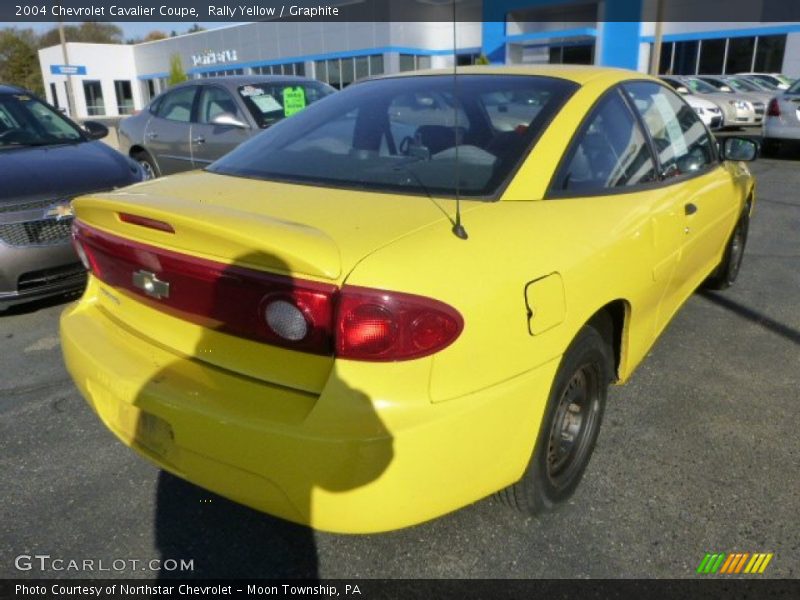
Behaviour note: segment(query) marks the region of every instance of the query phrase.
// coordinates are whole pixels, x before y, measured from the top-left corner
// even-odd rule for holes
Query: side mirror
[[[726,137],[722,144],[722,156],[724,160],[741,161],[752,161],[756,159],[758,154],[758,144],[754,141],[750,139],[735,137]]]
[[[733,93],[733,89],[726,85],[724,85],[719,88],[720,90],[720,91],[728,93]]]
[[[101,123],[94,121],[86,121],[82,124],[84,129],[87,133],[89,138],[93,140],[98,140],[104,138],[109,134],[109,130],[106,126]]]
[[[238,128],[245,129],[250,128],[247,124],[238,119],[232,114],[227,112],[220,113],[211,119],[212,124],[217,125],[230,126]]]

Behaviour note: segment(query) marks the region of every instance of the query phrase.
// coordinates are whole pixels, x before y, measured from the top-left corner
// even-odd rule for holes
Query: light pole
[[[659,70],[662,45],[663,31],[662,32],[664,13],[664,4],[663,0],[656,0],[656,17],[653,48],[650,59],[650,67],[649,71],[651,75],[657,76]]]
[[[75,106],[72,82],[71,76],[68,71],[66,75],[67,79],[67,98],[68,110],[70,118],[74,119],[78,118],[75,111]],[[58,27],[64,65],[70,65],[69,61],[65,35],[62,17],[59,17]]]

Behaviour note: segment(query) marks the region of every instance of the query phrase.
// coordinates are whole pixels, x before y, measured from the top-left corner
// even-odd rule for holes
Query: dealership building
[[[579,0],[458,0],[455,4],[457,19],[453,24],[451,4],[434,0],[407,0],[417,21],[391,20],[367,22],[307,21],[266,21],[240,24],[134,45],[66,43],[67,61],[60,45],[38,51],[48,101],[61,108],[69,107],[67,79],[72,81],[76,118],[113,117],[138,111],[166,87],[170,62],[176,55],[190,78],[243,74],[284,74],[312,77],[341,88],[363,77],[411,70],[473,64],[482,54],[493,64],[581,63],[621,67],[648,72],[659,18],[662,23],[659,72],[675,74],[761,72],[780,72],[800,78],[800,22],[778,20],[792,9],[789,2],[773,0],[750,0],[736,10],[738,22],[715,21],[730,13],[733,0],[661,0]]]

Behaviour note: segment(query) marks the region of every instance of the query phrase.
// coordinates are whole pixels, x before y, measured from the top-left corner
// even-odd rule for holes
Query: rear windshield
[[[284,118],[292,115],[324,97],[335,92],[333,88],[323,83],[299,81],[283,81],[272,83],[254,83],[238,87],[238,93],[243,99],[247,107],[260,127],[265,128]]]
[[[525,156],[555,113],[578,86],[572,82],[549,77],[484,75],[453,76],[446,75],[388,78],[355,84],[275,126],[244,144],[209,167],[209,171],[244,177],[373,190],[400,190],[407,193],[493,197]]]

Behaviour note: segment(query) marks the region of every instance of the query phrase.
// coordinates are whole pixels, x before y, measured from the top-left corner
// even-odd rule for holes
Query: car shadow
[[[293,419],[281,420],[287,413],[274,409],[278,402],[287,402],[286,389],[282,399],[274,397],[280,387],[205,362],[202,357],[221,350],[211,329],[204,329],[192,356],[174,360],[139,388],[134,404],[136,416],[130,432],[135,448],[175,473],[204,486],[200,487],[164,470],[159,475],[155,500],[154,537],[163,567],[157,574],[159,579],[192,578],[318,578],[318,564],[314,532],[310,528],[247,508],[262,503],[282,506],[276,512],[299,522],[311,522],[321,502],[339,502],[337,495],[362,487],[379,477],[393,459],[393,441],[366,394],[347,385],[333,365],[322,398],[310,396],[300,414],[292,402],[286,405]],[[212,286],[213,290],[198,304],[210,307],[237,302],[238,296],[222,289],[219,281],[241,285],[239,266],[268,266],[270,271],[289,273],[289,267],[275,256],[254,252],[238,258]],[[191,570],[166,569],[168,559],[192,562]],[[162,424],[161,442],[155,442],[154,422]],[[292,361],[294,353],[288,350],[279,360]],[[326,436],[331,426],[339,432],[333,440]],[[217,489],[235,502],[203,489]],[[345,506],[342,518],[354,517]],[[299,401],[290,389],[288,399]],[[227,466],[240,463],[242,471]],[[286,438],[278,438],[279,433],[290,431]]]
[[[737,302],[727,297],[705,290],[699,292],[702,297],[716,305],[726,309],[746,320],[756,324],[769,331],[780,336],[796,345],[800,345],[800,331],[797,330],[771,318],[764,314]]]

